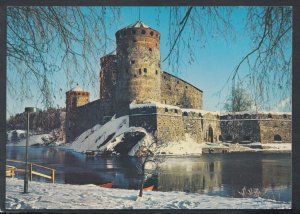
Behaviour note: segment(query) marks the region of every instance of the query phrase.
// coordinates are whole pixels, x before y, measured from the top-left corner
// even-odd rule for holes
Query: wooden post
[[[32,163],[30,163],[30,181],[32,181]]]
[[[55,179],[55,170],[52,170],[52,183],[54,183]]]

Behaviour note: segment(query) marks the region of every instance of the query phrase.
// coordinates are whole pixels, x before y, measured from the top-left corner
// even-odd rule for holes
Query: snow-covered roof
[[[221,116],[232,115],[242,115],[247,114],[251,115],[262,114],[280,115],[286,114],[287,115],[292,115],[292,113],[290,112],[283,112],[267,111],[250,111],[252,110],[248,111],[234,112],[223,112],[222,111]]]
[[[77,85],[77,86],[71,89],[70,91],[79,91],[77,92],[82,91],[83,91],[83,89]]]
[[[150,27],[146,25],[142,22],[141,21],[137,21],[137,22],[131,25],[130,25],[127,27],[125,28],[150,28]]]

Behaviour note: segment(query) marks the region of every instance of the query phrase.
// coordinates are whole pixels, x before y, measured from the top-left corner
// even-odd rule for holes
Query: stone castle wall
[[[113,115],[115,111],[115,103],[117,76],[117,63],[116,56],[114,55],[107,55],[101,58],[100,86],[100,101],[106,111],[109,112],[109,115]]]
[[[287,114],[259,114],[260,124],[260,138],[261,143],[265,144],[266,143],[274,143],[282,141],[284,143],[291,143],[292,141],[292,126],[291,115]]]
[[[203,96],[203,92],[197,88],[190,84],[166,72],[163,72],[163,75],[161,87],[161,103],[165,104],[178,106],[182,108],[203,109],[203,101],[202,103]]]
[[[271,143],[291,143],[292,136],[291,135],[291,115],[285,114],[277,114],[273,115],[265,113],[261,113],[257,114],[235,114],[237,115],[230,114],[222,116],[220,121],[223,141],[236,143],[240,143],[261,142],[262,144]]]

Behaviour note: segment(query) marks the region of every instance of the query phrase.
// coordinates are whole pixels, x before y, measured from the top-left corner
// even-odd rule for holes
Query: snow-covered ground
[[[215,196],[210,196],[202,194],[179,192],[161,192],[155,191],[149,192],[145,192],[142,198],[137,197],[139,190],[112,189],[102,188],[95,185],[80,185],[58,184],[44,183],[31,181],[29,184],[29,194],[22,194],[23,188],[23,181],[15,178],[6,178],[6,209],[291,209],[291,203],[259,198],[234,198]]]
[[[52,139],[52,134],[42,134],[40,135],[35,135],[29,136],[29,146],[47,145],[56,146],[63,144],[65,142],[59,141],[50,143],[54,140]],[[26,146],[26,131],[24,130],[13,130],[13,131],[9,131],[7,132],[8,136],[8,139],[7,146]],[[14,131],[17,133],[16,137],[16,140],[13,140],[12,136]]]

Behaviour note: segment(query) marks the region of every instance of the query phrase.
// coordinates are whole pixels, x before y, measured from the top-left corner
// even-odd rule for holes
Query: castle
[[[160,44],[160,33],[139,21],[134,24],[116,32],[116,53],[101,57],[100,86],[100,99],[89,103],[89,93],[77,86],[66,93],[66,120],[65,125],[66,141],[71,142],[83,132],[97,124],[103,124],[110,120],[114,114],[118,117],[128,115],[130,126],[143,127],[150,133],[154,134],[157,141],[175,141],[184,140],[188,137],[198,143],[205,142],[218,142],[222,141],[235,142],[260,142],[264,143],[283,142],[291,142],[291,114],[282,114],[272,115],[268,113],[237,113],[220,115],[219,113],[206,111],[203,110],[203,91],[183,80],[161,69]]]

